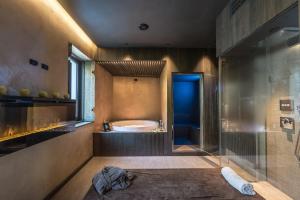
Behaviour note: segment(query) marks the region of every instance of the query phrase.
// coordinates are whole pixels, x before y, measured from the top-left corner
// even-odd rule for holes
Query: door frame
[[[204,125],[203,121],[204,121],[204,81],[204,73],[202,72],[172,72],[171,77],[171,114],[172,118],[171,125],[171,130],[172,138],[171,136],[172,148],[172,153],[174,150],[174,107],[173,96],[174,92],[173,85],[173,79],[174,75],[195,75],[195,74],[200,76],[199,84],[200,84],[199,90],[200,90],[199,94],[200,108],[200,144],[199,151],[202,151],[204,147]]]

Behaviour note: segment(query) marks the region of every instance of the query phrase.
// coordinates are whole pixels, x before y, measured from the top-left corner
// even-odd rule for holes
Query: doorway
[[[173,73],[172,77],[173,101],[173,125],[172,129],[173,133],[173,151],[179,151],[177,152],[188,151],[197,151],[201,149],[202,143],[202,122],[202,91],[203,86],[202,73],[191,73],[187,74],[181,73]]]

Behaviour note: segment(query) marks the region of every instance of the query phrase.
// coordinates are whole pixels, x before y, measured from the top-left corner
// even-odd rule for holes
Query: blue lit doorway
[[[173,119],[172,131],[173,145],[173,151],[199,151],[202,147],[202,131],[203,127],[202,122],[202,108],[203,100],[202,102],[203,90],[203,73],[172,73],[172,85]]]

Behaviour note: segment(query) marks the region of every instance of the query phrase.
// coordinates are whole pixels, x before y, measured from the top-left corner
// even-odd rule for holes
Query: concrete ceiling
[[[215,31],[216,17],[230,0],[58,0],[68,12],[87,33],[99,47],[167,47],[190,48],[214,48],[216,35]],[[147,23],[149,27],[148,31],[142,31],[137,27],[142,23]]]

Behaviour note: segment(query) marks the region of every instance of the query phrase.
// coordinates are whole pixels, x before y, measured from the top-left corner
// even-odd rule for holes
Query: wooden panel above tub
[[[160,60],[133,60],[127,61],[121,60],[123,61],[97,61],[97,63],[107,70],[109,72],[114,76],[118,76],[137,77],[155,77],[159,78],[163,69],[165,65],[166,61]]]

